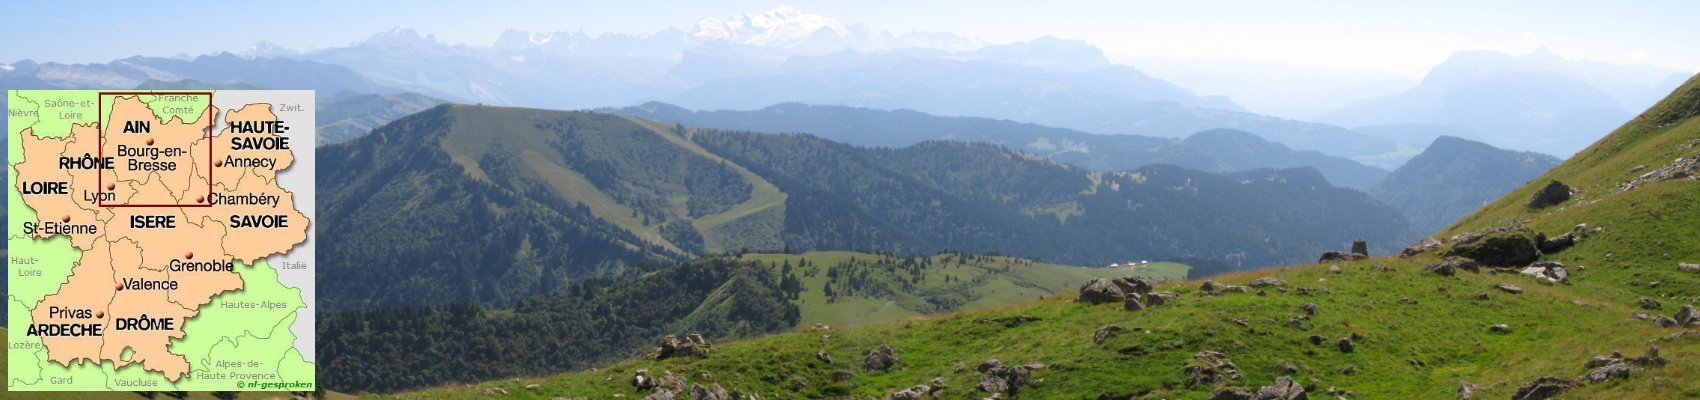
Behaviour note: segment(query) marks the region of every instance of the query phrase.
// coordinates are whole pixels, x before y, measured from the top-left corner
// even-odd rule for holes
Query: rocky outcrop
[[[1369,255],[1367,251],[1367,242],[1362,239],[1358,239],[1354,241],[1350,253],[1363,256],[1367,258]]]
[[[1460,381],[1456,399],[1470,399],[1474,397],[1479,386],[1465,381]]]
[[[854,378],[854,374],[850,371],[846,370],[839,369],[830,374],[829,378],[835,382],[840,382],[847,381]]]
[[[1568,232],[1557,237],[1545,238],[1539,242],[1538,249],[1545,254],[1550,254],[1558,252],[1568,248],[1575,244],[1575,238],[1573,233]]]
[[[656,383],[654,379],[648,376],[648,369],[640,369],[635,372],[635,376],[633,380],[633,384],[637,389],[642,390],[650,389],[655,387]]]
[[[1700,272],[1700,264],[1678,263],[1678,267],[1679,271],[1690,272]]]
[[[1496,232],[1456,242],[1448,254],[1469,258],[1483,265],[1494,266],[1522,266],[1534,262],[1540,255],[1534,239],[1526,231],[1517,230],[1509,232]]]
[[[1444,276],[1454,276],[1456,273],[1456,267],[1450,262],[1430,264],[1424,267],[1425,271]]]
[[[976,386],[976,390],[984,392],[1015,392],[1031,383],[1030,378],[1032,371],[1044,368],[1044,365],[1035,363],[1022,365],[1006,366],[996,359],[991,359],[983,362],[975,369],[983,374]]]
[[[1318,312],[1318,306],[1314,303],[1305,303],[1299,307],[1309,315],[1316,315]]]
[[[1434,238],[1429,237],[1407,247],[1400,254],[1400,258],[1408,258],[1424,252],[1432,251],[1441,247],[1442,243]]]
[[[865,371],[887,371],[901,361],[894,355],[894,351],[888,346],[883,344],[874,350],[866,351],[867,355],[862,362],[862,366]]]
[[[1255,394],[1255,400],[1308,400],[1303,387],[1288,376],[1281,376],[1275,379],[1274,385],[1261,387]]]
[[[688,393],[691,400],[733,400],[732,396],[724,389],[716,383],[706,387],[699,384],[692,384]]]
[[[816,353],[816,358],[821,361],[829,364],[834,362],[834,358],[827,353],[825,349],[823,349]]]
[[[1355,345],[1351,338],[1342,338],[1337,341],[1337,346],[1339,350],[1343,353],[1352,353],[1355,349]]]
[[[1502,283],[1495,286],[1501,290],[1511,294],[1519,294],[1523,293],[1523,289],[1514,285]]]
[[[677,357],[704,356],[712,351],[712,346],[699,334],[689,334],[682,340],[673,335],[669,335],[664,338],[662,346],[654,349],[647,358],[658,360]]]
[[[1199,290],[1202,292],[1211,292],[1217,290],[1217,285],[1211,280],[1206,280],[1200,285]]]
[[[1662,303],[1656,300],[1652,299],[1648,297],[1640,297],[1638,301],[1639,306],[1644,309],[1651,310],[1658,310],[1662,309]]]
[[[895,400],[920,400],[922,397],[930,392],[929,386],[923,385],[916,385],[904,390],[898,391],[889,395],[890,399]]]
[[[1147,294],[1145,297],[1144,305],[1148,307],[1155,307],[1164,305],[1167,301],[1181,297],[1175,292],[1156,292]]]
[[[1547,376],[1538,378],[1523,385],[1518,389],[1512,397],[1513,400],[1543,400],[1555,398],[1559,394],[1573,386],[1571,382],[1554,377]]]
[[[1691,305],[1685,305],[1673,316],[1678,325],[1686,327],[1691,326],[1700,326],[1700,311],[1696,310],[1695,306]]]
[[[1569,283],[1568,278],[1569,274],[1562,263],[1547,261],[1549,262],[1536,262],[1518,272],[1521,274],[1526,275],[1556,283]]]
[[[1322,254],[1317,263],[1336,262],[1343,262],[1363,260],[1369,257],[1366,255],[1334,251],[1330,251]]]
[[[1137,298],[1149,293],[1154,289],[1155,283],[1145,278],[1134,276],[1125,276],[1112,280],[1112,283],[1116,285],[1127,298]]]
[[[1256,288],[1257,287],[1266,287],[1284,285],[1284,281],[1280,279],[1272,277],[1263,277],[1249,283],[1248,286]]]
[[[1118,332],[1126,328],[1113,324],[1111,325],[1107,325],[1097,330],[1094,335],[1093,340],[1095,344],[1101,344],[1106,339]]]
[[[1247,389],[1239,387],[1223,387],[1215,390],[1210,397],[1206,398],[1209,400],[1255,400],[1255,394]]]
[[[1240,380],[1237,368],[1224,354],[1211,351],[1203,351],[1196,354],[1186,362],[1183,368],[1183,374],[1186,384],[1196,386],[1214,386],[1230,380]]]
[[[1113,302],[1121,302],[1125,297],[1124,293],[1112,280],[1101,278],[1094,278],[1080,288],[1079,302],[1096,305],[1097,304]]]
[[[1538,209],[1561,203],[1570,199],[1571,195],[1571,188],[1556,180],[1554,180],[1532,195],[1526,207],[1532,209]]]

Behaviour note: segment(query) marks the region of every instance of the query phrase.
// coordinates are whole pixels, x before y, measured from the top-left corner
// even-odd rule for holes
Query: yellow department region
[[[306,240],[310,221],[295,208],[293,195],[276,184],[275,175],[295,161],[267,104],[253,104],[226,113],[225,120],[231,127],[214,133],[207,125],[222,111],[208,104],[194,119],[153,109],[154,105],[137,96],[116,96],[99,124],[72,124],[69,136],[38,136],[26,129],[21,136],[22,158],[14,185],[38,219],[24,223],[31,237],[38,239],[66,236],[74,248],[83,251],[65,282],[31,308],[27,335],[40,337],[47,361],[63,365],[110,365],[114,370],[134,363],[175,383],[192,372],[189,359],[168,349],[172,341],[184,339],[183,325],[219,294],[245,288],[236,265],[253,265],[256,260],[285,252]]]

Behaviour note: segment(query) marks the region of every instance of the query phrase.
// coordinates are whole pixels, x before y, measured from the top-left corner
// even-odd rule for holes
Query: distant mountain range
[[[414,93],[382,94],[363,94],[346,90],[328,97],[320,97],[316,103],[316,128],[317,142],[320,146],[348,140],[368,133],[374,129],[396,119],[445,103],[446,101]]]
[[[1562,160],[1546,154],[1499,149],[1484,143],[1448,136],[1438,138],[1421,154],[1412,159],[1368,191],[1370,195],[1403,211],[1407,219],[1425,234],[1435,234],[1467,215],[1557,166]]]
[[[1180,256],[1220,259],[1242,268],[1305,262],[1323,251],[1346,249],[1354,238],[1368,239],[1373,253],[1386,255],[1421,237],[1399,212],[1358,191],[1335,188],[1314,168],[1266,169],[1221,175],[1158,164],[1121,172],[1095,172],[987,144],[925,142],[902,148],[861,148],[812,136],[692,128],[612,114],[444,104],[395,121],[357,139],[319,149],[320,212],[322,305],[328,309],[469,300],[499,305],[558,289],[571,279],[615,273],[638,262],[741,249],[844,250],[888,251],[898,254],[933,254],[941,250],[994,251],[1064,264],[1089,265]]]
[[[1694,73],[1643,66],[1625,66],[1589,61],[1565,60],[1543,47],[1528,55],[1515,56],[1489,51],[1466,51],[1454,53],[1446,62],[1433,68],[1417,87],[1400,93],[1364,100],[1316,118],[1318,122],[1350,127],[1410,123],[1458,126],[1473,130],[1482,140],[1497,147],[1535,151],[1562,157],[1569,156],[1630,119],[1637,112],[1663,98]]]
[[[1028,123],[973,117],[942,117],[909,110],[887,111],[853,107],[785,103],[753,111],[693,111],[667,104],[651,102],[639,106],[598,110],[696,127],[767,132],[809,133],[831,140],[860,146],[899,148],[927,141],[944,140],[991,143],[1092,170],[1117,171],[1164,163],[1202,171],[1223,173],[1265,168],[1289,168],[1305,166],[1316,168],[1335,186],[1366,190],[1387,175],[1389,171],[1313,151],[1294,151],[1282,145],[1245,132],[1222,129],[1195,133],[1182,140],[1136,135],[1099,135],[1068,129],[1053,128]]]

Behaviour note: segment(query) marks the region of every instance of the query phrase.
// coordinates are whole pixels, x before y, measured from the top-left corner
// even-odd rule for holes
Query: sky
[[[1562,57],[1700,71],[1700,48],[1691,41],[1700,35],[1700,2],[1692,1],[1392,1],[1005,1],[819,0],[715,1],[522,1],[435,2],[409,1],[167,2],[143,7],[126,2],[68,4],[44,1],[14,2],[7,6],[8,38],[0,42],[0,63],[26,59],[72,63],[102,63],[131,56],[195,55],[242,50],[262,40],[297,50],[343,46],[403,24],[452,44],[490,45],[503,30],[644,33],[675,27],[688,30],[696,20],[765,12],[784,4],[808,13],[894,31],[948,31],[1001,44],[1047,36],[1084,40],[1103,49],[1112,60],[1126,63],[1139,57],[1230,59],[1311,67],[1326,70],[1383,72],[1418,77],[1454,51],[1484,49],[1525,55],[1543,44]]]

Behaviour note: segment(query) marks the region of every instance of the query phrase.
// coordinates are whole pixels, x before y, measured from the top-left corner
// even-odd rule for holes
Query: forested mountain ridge
[[[1222,173],[1262,168],[1291,168],[1309,165],[1319,170],[1336,186],[1366,190],[1389,172],[1351,160],[1314,151],[1300,151],[1243,131],[1216,129],[1192,134],[1184,140],[1128,134],[1097,134],[1005,120],[974,117],[945,117],[909,110],[881,110],[843,106],[783,103],[752,111],[693,111],[665,103],[651,102],[636,106],[601,109],[597,111],[618,113],[693,127],[768,132],[809,133],[838,142],[867,147],[905,147],[925,141],[938,140],[980,142],[996,144],[1092,170],[1109,171],[1127,170],[1161,162],[1204,171]]]
[[[1389,253],[1420,237],[1396,211],[1352,190],[1335,188],[1310,168],[1225,176],[1158,164],[1120,173],[1094,172],[993,145],[934,141],[898,149],[856,147],[811,136],[699,129],[610,114],[444,104],[395,121],[365,137],[320,148],[322,273],[328,286],[320,300],[327,310],[394,304],[434,304],[465,299],[496,307],[563,288],[575,279],[612,275],[645,260],[675,260],[698,254],[741,250],[858,250],[928,255],[942,250],[991,251],[1071,265],[1102,265],[1134,259],[1185,257],[1225,260],[1240,268],[1298,263],[1321,251],[1347,248],[1353,239],[1368,239],[1375,254]]]
[[[1405,164],[1367,192],[1387,204],[1401,209],[1409,221],[1424,233],[1433,234],[1495,199],[1553,168],[1562,161],[1558,158],[1540,153],[1499,149],[1484,143],[1448,136],[1440,136],[1425,151]]]

